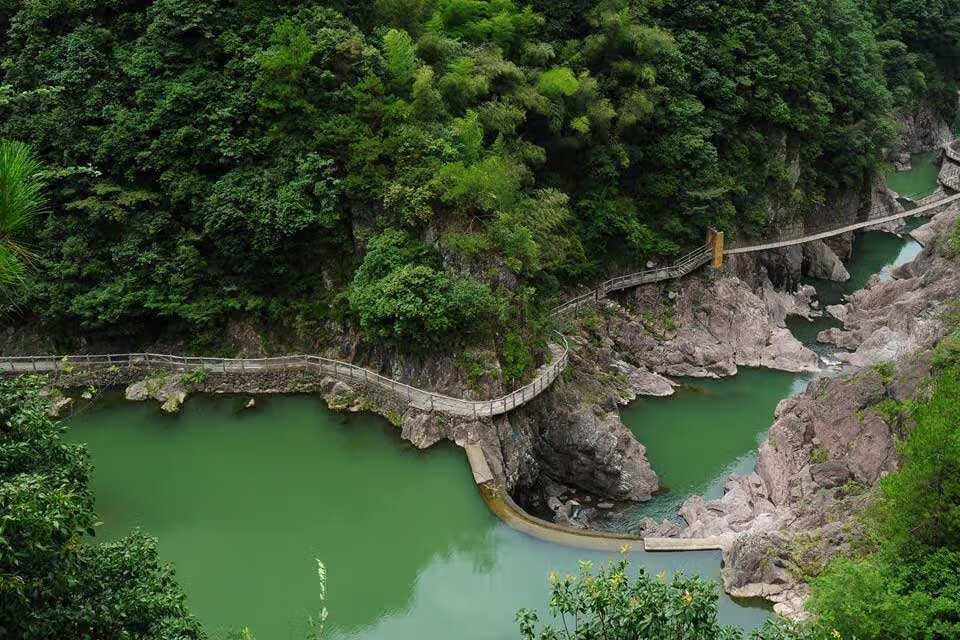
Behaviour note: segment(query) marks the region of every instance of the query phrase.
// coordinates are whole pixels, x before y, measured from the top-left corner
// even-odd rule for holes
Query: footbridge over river
[[[280,370],[309,369],[322,375],[345,380],[386,392],[420,410],[473,418],[487,418],[505,414],[530,402],[551,386],[564,370],[569,360],[569,350],[566,339],[558,333],[556,343],[550,345],[550,361],[538,370],[532,381],[505,395],[489,399],[458,398],[413,386],[351,363],[316,355],[296,355],[267,358],[216,358],[147,353],[76,355],[0,356],[0,373],[20,373],[43,372],[68,373],[78,368],[128,368],[140,370],[165,370],[183,372],[202,368],[212,373],[251,375]],[[705,244],[669,265],[627,274],[606,280],[593,289],[569,300],[552,309],[549,315],[558,317],[596,303],[611,293],[644,284],[678,279],[709,263],[722,268],[725,256],[770,250],[815,241],[913,216],[931,215],[960,200],[960,140],[945,148],[945,161],[940,173],[940,187],[936,193],[918,202],[915,208],[890,214],[887,208],[873,209],[854,223],[839,223],[819,229],[806,228],[800,224],[783,228],[774,235],[759,241],[748,240],[725,247],[723,232],[709,230]]]
[[[569,350],[566,339],[558,333],[557,343],[550,345],[551,358],[526,385],[501,397],[486,399],[457,398],[415,387],[354,364],[316,355],[299,355],[270,358],[217,358],[138,353],[61,356],[0,356],[0,373],[14,374],[48,372],[69,374],[78,368],[129,369],[131,373],[147,374],[158,369],[179,372],[203,369],[215,374],[256,375],[266,372],[300,369],[353,382],[388,393],[418,409],[472,418],[490,418],[507,413],[530,402],[548,388],[562,373],[569,361]],[[945,149],[945,161],[939,176],[940,187],[936,193],[918,202],[913,209],[892,213],[886,208],[873,210],[855,222],[838,223],[824,228],[786,227],[772,237],[725,246],[723,233],[710,229],[705,244],[669,265],[611,278],[590,291],[569,300],[551,310],[551,315],[558,317],[596,303],[611,293],[644,284],[678,279],[709,263],[721,268],[725,256],[770,250],[815,241],[913,216],[932,215],[955,203],[960,204],[960,143],[955,142]],[[465,444],[465,449],[476,483],[491,510],[510,527],[538,538],[574,547],[613,551],[627,551],[634,547],[652,551],[718,550],[728,547],[734,536],[701,538],[645,538],[609,532],[585,531],[562,526],[534,517],[516,505],[491,472],[482,449],[478,444]]]

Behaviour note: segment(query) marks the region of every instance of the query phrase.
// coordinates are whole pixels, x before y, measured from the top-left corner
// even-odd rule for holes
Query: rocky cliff
[[[910,263],[898,269],[890,282],[871,281],[870,285],[830,311],[844,320],[844,328],[822,335],[854,351],[841,356],[852,365],[840,378],[816,378],[802,394],[779,403],[767,440],[759,448],[754,473],[728,478],[722,499],[708,501],[698,496],[687,499],[679,511],[686,525],[646,523],[652,533],[689,537],[724,535],[733,542],[724,550],[724,588],[734,596],[769,598],[778,612],[801,617],[807,590],[805,582],[819,571],[830,556],[856,542],[860,536],[854,516],[869,503],[873,484],[897,466],[896,442],[911,426],[902,409],[903,403],[921,392],[930,369],[931,350],[949,329],[943,317],[960,295],[960,263],[944,251],[943,234]],[[959,217],[955,210],[939,214],[920,235],[929,240],[935,236],[931,230],[951,230]]]
[[[929,102],[921,102],[895,115],[895,122],[899,129],[899,138],[896,146],[891,150],[893,154],[903,153],[912,154],[938,148],[954,139],[949,124],[944,117]]]

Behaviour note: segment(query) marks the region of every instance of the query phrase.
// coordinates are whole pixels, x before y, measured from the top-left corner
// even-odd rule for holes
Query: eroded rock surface
[[[806,271],[809,276],[830,281],[843,282],[849,280],[850,275],[843,263],[834,251],[822,239],[801,245],[806,267]]]
[[[898,153],[918,153],[928,150],[938,148],[951,141],[954,137],[949,125],[940,114],[937,108],[926,102],[921,102],[895,116],[895,120],[900,128],[900,139]]]
[[[160,402],[162,410],[168,413],[178,412],[187,396],[187,390],[178,376],[170,374],[152,377],[134,383],[128,386],[125,391],[126,400],[143,401],[150,399]]]
[[[670,323],[665,326],[644,318],[650,313],[649,291],[638,291],[639,317],[620,323],[610,331],[618,351],[626,353],[649,370],[669,376],[719,377],[736,374],[738,366],[760,366],[794,372],[818,370],[819,359],[816,354],[805,347],[781,324],[786,311],[775,302],[771,304],[749,289],[743,281],[734,277],[724,277],[714,280],[693,280],[681,290],[674,303]]]
[[[894,270],[893,279],[885,283],[873,278],[864,289],[853,294],[841,310],[835,310],[834,315],[841,316],[845,326],[821,332],[818,340],[855,351],[838,354],[838,358],[857,366],[865,366],[890,360],[928,348],[943,336],[944,330],[943,316],[960,291],[960,272],[955,261],[943,255],[942,250],[928,243],[937,232],[941,237],[956,224],[958,213],[956,205],[938,215],[927,225],[931,228],[923,233],[928,244],[915,260]]]

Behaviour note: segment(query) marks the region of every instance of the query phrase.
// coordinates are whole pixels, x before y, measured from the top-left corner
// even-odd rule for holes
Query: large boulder
[[[645,456],[645,449],[622,423],[616,409],[605,413],[598,411],[598,407],[579,403],[569,406],[564,403],[551,403],[550,407],[541,407],[537,421],[539,431],[535,446],[535,453],[545,471],[550,477],[593,494],[620,500],[647,501],[659,487],[659,481]]]
[[[834,251],[821,240],[817,240],[802,245],[807,275],[812,277],[831,281],[842,282],[849,280],[850,275],[840,259]]]
[[[125,396],[127,400],[136,401],[142,401],[152,399],[161,403],[161,410],[170,413],[178,412],[187,396],[187,392],[185,386],[178,375],[172,373],[148,378],[130,385],[125,389]]]

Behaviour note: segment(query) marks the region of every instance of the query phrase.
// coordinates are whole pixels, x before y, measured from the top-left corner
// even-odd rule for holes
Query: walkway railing
[[[891,215],[872,217],[846,225],[824,225],[819,228],[811,228],[798,225],[792,225],[781,229],[764,243],[733,247],[724,251],[726,255],[764,251],[823,239],[909,217],[927,214],[936,209],[960,200],[960,193],[951,196],[943,197],[906,211]]]
[[[315,355],[300,355],[253,359],[193,357],[147,353],[56,356],[0,356],[0,372],[16,373],[69,371],[77,367],[129,366],[184,371],[201,368],[220,373],[247,373],[298,368],[311,368],[326,375],[358,382],[384,390],[420,409],[478,418],[504,414],[531,401],[552,384],[565,368],[569,359],[569,347],[565,337],[558,333],[563,347],[550,347],[555,356],[553,362],[542,367],[532,382],[501,397],[485,400],[461,399],[417,388],[356,365]],[[671,265],[649,269],[612,278],[590,291],[566,301],[551,310],[549,315],[556,317],[597,302],[611,292],[649,283],[681,278],[714,259],[712,246],[705,245],[683,256]],[[764,243],[723,249],[725,255],[761,251],[813,241],[907,217],[921,215],[960,199],[958,192],[897,214],[867,218],[852,224],[812,229],[798,225],[780,230],[775,238]],[[960,156],[960,151],[947,146],[948,157]],[[957,175],[957,191],[960,191],[960,175]]]
[[[562,343],[553,362],[542,367],[533,381],[514,391],[501,397],[487,400],[472,400],[456,398],[430,391],[423,390],[381,375],[371,370],[349,363],[313,355],[300,355],[263,358],[225,358],[191,357],[164,354],[142,353],[67,356],[62,358],[46,356],[0,356],[0,372],[69,372],[77,368],[121,366],[178,371],[188,371],[201,368],[212,372],[241,374],[271,371],[308,368],[336,378],[350,380],[377,387],[407,401],[417,408],[476,418],[494,416],[506,413],[530,401],[551,385],[564,369],[568,361],[569,351],[566,338],[558,334]]]
[[[680,278],[711,261],[712,257],[711,247],[703,246],[683,256],[671,265],[649,269],[612,278],[603,282],[599,286],[552,309],[549,315],[556,317],[594,303],[605,297],[608,293],[633,287],[639,285]]]

